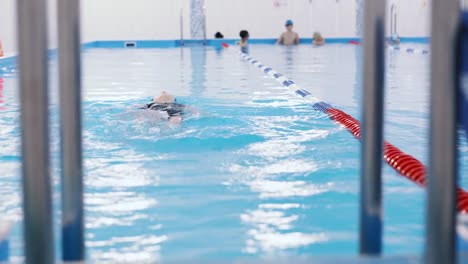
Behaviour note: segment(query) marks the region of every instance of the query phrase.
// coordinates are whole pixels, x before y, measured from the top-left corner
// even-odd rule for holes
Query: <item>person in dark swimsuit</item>
[[[177,102],[175,98],[171,95],[163,91],[158,97],[154,97],[152,101],[144,106],[143,109],[152,110],[167,113],[167,119],[172,123],[179,123],[182,121],[182,117],[184,113],[186,106]]]

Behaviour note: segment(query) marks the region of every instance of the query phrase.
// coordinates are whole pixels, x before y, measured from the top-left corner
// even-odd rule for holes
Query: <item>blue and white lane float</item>
[[[348,114],[336,108],[325,102],[321,101],[306,90],[301,88],[292,81],[273,69],[256,60],[248,55],[237,50],[229,49],[229,44],[222,43],[223,47],[236,53],[244,60],[253,65],[267,75],[271,77],[294,93],[300,96],[312,104],[314,109],[328,115],[330,119],[344,126],[356,139],[361,140],[360,122]],[[417,159],[407,154],[388,142],[384,142],[384,159],[390,167],[403,176],[422,187],[426,186],[427,171],[424,165]],[[461,188],[457,188],[457,210],[461,213],[468,213],[468,193]]]
[[[387,45],[388,50],[403,51],[407,53],[414,54],[428,54],[431,52],[428,50],[422,49],[404,48],[400,48],[399,46],[395,46]],[[359,45],[362,44],[358,41],[354,40],[347,43],[355,45]]]
[[[408,53],[417,54],[429,54],[429,50],[420,49],[406,48],[401,48],[398,46],[388,46],[389,51],[390,50],[403,51]]]
[[[315,104],[321,103],[318,98],[314,97],[311,93],[306,90],[302,89],[296,85],[293,81],[287,78],[280,73],[256,60],[244,53],[237,51],[232,50],[237,54],[244,60],[250,63],[256,67],[265,74],[276,80],[278,82],[289,89],[291,91],[302,97],[309,102]],[[223,43],[223,47],[228,48],[229,44]]]

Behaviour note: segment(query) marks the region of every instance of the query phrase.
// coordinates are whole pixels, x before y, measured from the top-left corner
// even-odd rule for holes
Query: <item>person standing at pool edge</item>
[[[241,39],[239,43],[240,47],[242,53],[248,54],[249,52],[248,42],[247,42],[249,38],[249,34],[248,31],[244,30],[241,30],[239,34],[239,35],[241,38]]]
[[[281,34],[276,43],[279,44],[288,46],[291,45],[295,45],[299,44],[299,37],[298,33],[297,33],[292,30],[293,28],[293,21],[289,19],[285,22],[286,31]]]

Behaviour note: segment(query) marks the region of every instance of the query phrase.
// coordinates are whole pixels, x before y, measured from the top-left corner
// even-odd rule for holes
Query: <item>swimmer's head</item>
[[[293,21],[291,19],[287,19],[289,20],[286,20],[285,25],[285,27],[289,30],[291,30],[293,26]]]
[[[314,32],[313,35],[313,39],[316,40],[321,40],[322,39],[322,35],[318,32]]]
[[[174,103],[175,101],[175,97],[169,94],[164,91],[158,96],[153,98],[153,101],[157,103]]]
[[[241,30],[239,34],[239,35],[241,38],[241,39],[245,40],[249,38],[249,34],[247,30]]]
[[[222,33],[218,32],[216,32],[215,37],[217,39],[223,39],[224,37]]]
[[[391,37],[392,42],[393,41],[397,41],[398,39],[398,35],[397,34],[393,34]]]

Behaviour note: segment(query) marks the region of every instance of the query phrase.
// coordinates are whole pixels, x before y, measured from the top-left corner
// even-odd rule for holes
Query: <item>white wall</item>
[[[206,4],[207,35],[211,36],[218,31],[222,32],[226,38],[238,38],[239,31],[243,29],[248,30],[252,38],[276,38],[285,30],[284,23],[286,19],[291,19],[295,22],[294,30],[298,32],[301,37],[311,38],[314,31],[321,31],[325,36],[332,37],[351,37],[355,36],[355,0],[341,0],[337,2],[336,0],[281,0],[277,1],[273,0],[237,0],[233,1],[223,0],[205,0]],[[275,7],[275,3],[280,4]]]
[[[238,38],[238,34],[241,29],[248,29],[252,38],[276,38],[284,29],[284,21],[289,18],[295,21],[295,30],[304,38],[311,38],[313,31],[321,31],[325,37],[354,37],[356,24],[355,18],[356,6],[355,0],[205,0],[207,29],[207,37],[211,39],[216,31],[221,31],[226,38]],[[184,20],[184,37],[190,40],[190,0],[82,0],[82,41],[87,42],[97,40],[147,40],[180,39],[180,13],[182,8]],[[420,37],[429,35],[430,0],[388,0],[387,21],[389,21],[391,4],[396,3],[398,7],[398,32],[401,36]],[[14,53],[16,49],[16,0],[0,0],[1,13],[0,18],[0,37],[6,53]],[[56,0],[48,0],[49,43],[51,48],[56,47]]]
[[[321,31],[325,37],[355,37],[356,29],[356,0],[205,0],[207,29],[207,37],[212,39],[215,32],[219,31],[223,33],[226,38],[238,38],[239,30],[248,29],[252,38],[276,38],[284,29],[284,21],[289,18],[295,21],[295,30],[303,37],[311,38],[313,31]],[[184,24],[184,35],[186,39],[190,39],[190,0],[83,0],[82,22],[85,41],[98,40],[180,39],[180,9],[183,8]],[[401,36],[418,37],[425,37],[429,35],[430,0],[388,0],[388,22],[391,3],[396,3],[398,7],[398,32]],[[274,5],[279,2],[279,6]]]
[[[180,38],[180,13],[183,8],[185,38],[190,38],[190,0],[88,0],[82,0],[82,28],[84,41],[101,40],[167,40]]]
[[[7,55],[16,53],[17,49],[17,42],[16,27],[17,23],[16,14],[16,0],[0,0],[0,8],[1,12],[0,19],[0,39],[2,42],[4,51]],[[48,17],[47,21],[48,25],[49,40],[49,48],[57,48],[57,29],[56,16],[57,16],[56,9],[56,0],[47,0],[47,9]]]
[[[397,32],[400,36],[411,37],[426,37],[430,35],[430,27],[431,5],[431,0],[387,0],[387,26],[386,30],[389,31],[391,26],[389,25],[390,19],[390,8],[392,4],[396,4],[397,8]]]
[[[4,51],[7,55],[16,51],[16,33],[15,35],[16,29],[16,0],[1,0],[1,9],[2,9],[0,17],[0,41],[2,41]]]

